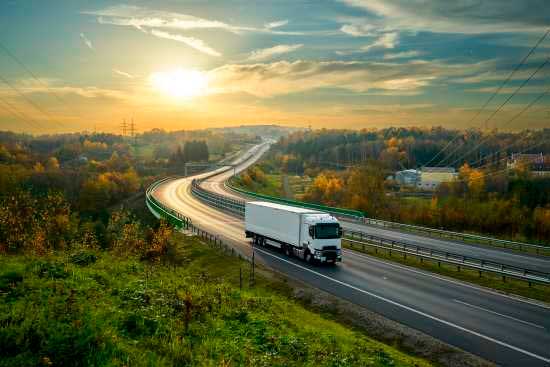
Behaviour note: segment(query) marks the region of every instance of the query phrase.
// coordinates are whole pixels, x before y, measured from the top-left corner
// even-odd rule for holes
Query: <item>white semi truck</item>
[[[341,245],[342,229],[337,219],[329,214],[319,211],[268,202],[247,202],[245,208],[245,233],[247,238],[252,238],[255,245],[264,246],[269,245],[283,250],[287,256],[295,256],[309,262],[332,263],[342,260]]]

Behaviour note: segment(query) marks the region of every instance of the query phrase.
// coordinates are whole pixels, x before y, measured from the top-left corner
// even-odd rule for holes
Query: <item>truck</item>
[[[252,238],[253,245],[274,247],[280,249],[289,257],[294,256],[311,263],[334,263],[342,261],[341,245],[342,229],[337,219],[330,214],[315,210],[269,202],[253,201],[245,203],[245,232],[246,238]]]

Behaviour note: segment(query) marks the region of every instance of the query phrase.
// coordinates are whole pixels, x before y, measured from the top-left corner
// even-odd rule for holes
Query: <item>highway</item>
[[[191,177],[166,181],[152,193],[157,200],[191,218],[195,224],[207,231],[217,234],[239,251],[250,254],[254,250],[256,260],[278,271],[406,325],[433,336],[443,341],[504,366],[550,366],[550,308],[535,303],[506,296],[494,292],[367,256],[344,249],[344,262],[333,267],[312,266],[265,248],[253,249],[244,237],[244,226],[241,219],[207,206],[190,194]],[[236,171],[244,169],[258,159],[269,146],[264,145],[255,147],[237,162]],[[210,178],[205,184],[205,188],[217,190],[223,187],[223,182],[232,174],[232,170]],[[204,177],[206,173],[195,177]]]
[[[482,245],[463,243],[446,239],[441,239],[419,235],[413,233],[384,228],[377,226],[357,223],[346,221],[342,221],[342,225],[345,229],[359,231],[386,239],[390,240],[407,242],[406,243],[448,252],[455,253],[475,258],[543,272],[550,272],[550,257],[544,256],[538,256],[530,254],[524,254],[501,248],[493,248]],[[214,177],[202,183],[202,187],[210,191],[220,194],[244,200],[252,200],[226,187],[225,182],[231,175],[230,171],[226,174]]]

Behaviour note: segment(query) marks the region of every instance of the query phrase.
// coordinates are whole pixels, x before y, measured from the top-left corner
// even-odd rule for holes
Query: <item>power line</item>
[[[506,122],[503,124],[506,125],[512,122],[519,117],[530,108],[546,95],[546,94],[550,92],[550,87],[540,94],[532,101],[526,106],[518,113]],[[485,138],[480,141],[475,147],[466,152],[466,153],[462,155],[450,164],[452,166],[455,164],[463,158],[481,146],[487,138]]]
[[[45,83],[32,72],[18,57],[14,54],[0,41],[0,49],[7,55],[25,71],[38,83],[42,85],[49,93],[55,97],[55,99],[66,107],[72,112],[75,113],[72,109],[69,104],[64,101],[59,94],[54,91]]]
[[[531,55],[546,38],[550,32],[550,27],[547,30],[530,50],[508,76],[498,88],[483,105],[474,116],[473,118],[468,121],[467,125],[473,122],[481,113],[485,108],[495,97],[515,74],[519,69],[527,60]],[[437,153],[425,166],[428,166],[442,153],[446,150],[457,140],[460,135],[458,135],[454,138]],[[439,165],[440,163],[436,164]]]
[[[534,72],[530,74],[528,78],[523,81],[521,85],[516,88],[510,96],[495,110],[493,112],[485,121],[485,125],[489,121],[509,102],[528,82],[541,70],[550,62],[550,56],[541,64],[537,68]],[[444,159],[438,163],[442,164],[450,158],[451,158],[451,155],[459,149],[459,147],[444,158]],[[486,139],[486,138],[480,140],[482,141],[473,149],[475,149],[480,146]],[[544,96],[547,92],[546,91],[538,97],[537,101]],[[517,116],[505,123],[505,124],[509,123],[514,120]],[[469,152],[461,156],[461,158],[470,153],[470,150]],[[529,107],[532,105],[530,103]]]
[[[54,122],[59,126],[62,126],[55,119],[54,120],[50,114],[39,106],[16,87],[13,85],[7,80],[0,75],[0,81],[7,85],[13,90],[22,98],[28,103],[34,107],[37,110],[46,116]]]
[[[30,125],[35,127],[42,128],[39,123],[35,120],[26,115],[24,112],[20,111],[13,105],[6,100],[0,99],[0,102],[2,102],[4,106],[4,109],[9,112],[17,118]]]

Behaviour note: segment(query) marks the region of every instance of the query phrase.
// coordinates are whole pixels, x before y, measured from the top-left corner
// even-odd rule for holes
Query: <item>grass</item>
[[[261,183],[255,182],[252,183],[252,187],[243,184],[242,180],[239,178],[232,181],[232,184],[237,187],[246,190],[251,191],[262,194],[267,195],[278,197],[283,197],[282,176],[277,174],[265,174],[265,182]]]
[[[132,257],[117,257],[109,252],[84,250],[74,253],[56,253],[45,257],[0,255],[0,366],[44,365],[75,366],[86,365],[107,366],[164,366],[179,365],[202,366],[314,366],[429,366],[431,362],[404,354],[393,347],[380,343],[325,316],[308,309],[289,297],[289,287],[279,280],[257,273],[254,288],[248,286],[249,265],[203,244],[198,238],[175,234],[168,252],[160,264],[152,265]],[[243,289],[239,287],[239,269],[243,270],[245,280]]]
[[[349,242],[343,241],[343,247],[360,252],[385,260],[387,260],[445,276],[496,290],[502,292],[516,295],[545,302],[550,302],[550,286],[533,283],[531,287],[527,282],[507,277],[505,282],[501,276],[493,273],[483,272],[481,276],[477,270],[471,269],[461,266],[460,269],[455,265],[440,263],[439,266],[437,261],[419,257],[412,255],[402,256],[404,255],[394,251],[391,256],[388,250],[382,249],[377,250],[373,247],[367,246],[364,247],[356,245],[351,247]]]

